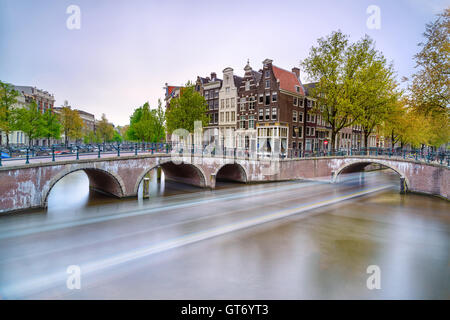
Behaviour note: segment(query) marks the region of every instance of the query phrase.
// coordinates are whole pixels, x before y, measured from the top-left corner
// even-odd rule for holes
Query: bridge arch
[[[115,173],[94,167],[90,166],[86,167],[80,167],[73,169],[67,169],[62,171],[55,175],[43,189],[42,196],[42,207],[47,208],[48,204],[48,198],[51,191],[58,181],[70,174],[77,171],[84,171],[88,178],[89,182],[89,187],[101,192],[120,198],[125,196],[126,192],[125,186],[122,178]]]
[[[340,174],[345,173],[358,172],[362,172],[367,165],[375,164],[383,165],[382,166],[395,172],[405,184],[406,190],[410,190],[410,183],[408,177],[396,166],[389,164],[382,160],[370,159],[360,159],[362,160],[357,160],[347,163],[346,163],[333,172],[332,181],[334,184],[337,180]]]
[[[240,164],[235,162],[233,163],[226,163],[222,165],[217,168],[213,175],[214,176],[216,181],[218,180],[216,179],[222,179],[241,182],[246,183],[248,182],[248,174],[245,168]]]
[[[134,194],[138,194],[139,185],[140,185],[146,175],[150,172],[155,169],[160,168],[164,171],[165,177],[183,183],[193,185],[204,188],[208,186],[206,175],[204,171],[201,167],[194,164],[186,163],[176,164],[171,161],[165,161],[152,166],[149,168],[144,168],[138,177],[134,187]]]

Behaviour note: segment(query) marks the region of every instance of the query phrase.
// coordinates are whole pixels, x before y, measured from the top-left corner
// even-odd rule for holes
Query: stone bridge
[[[52,188],[61,178],[75,171],[82,170],[87,174],[91,188],[120,198],[137,196],[138,188],[145,175],[153,169],[161,167],[166,178],[195,186],[214,189],[217,179],[226,179],[246,183],[264,181],[275,181],[305,179],[319,179],[323,181],[335,182],[339,174],[361,171],[370,164],[380,164],[397,172],[405,190],[439,196],[449,199],[449,167],[398,158],[358,156],[310,158],[271,160],[188,156],[183,158],[175,158],[168,154],[156,154],[94,159],[74,160],[0,167],[0,212],[5,212],[47,206],[47,199]]]

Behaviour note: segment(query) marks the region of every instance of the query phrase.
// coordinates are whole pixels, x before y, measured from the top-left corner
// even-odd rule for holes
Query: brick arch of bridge
[[[68,168],[63,170],[50,179],[48,183],[44,187],[42,193],[42,201],[41,206],[46,208],[48,204],[48,198],[52,189],[61,179],[70,174],[79,171],[84,171],[88,178],[89,182],[89,187],[97,191],[101,192],[120,198],[126,196],[126,191],[124,183],[121,177],[115,173],[102,169],[90,166],[82,166],[84,167]]]
[[[381,165],[386,168],[390,169],[397,173],[401,179],[404,179],[407,189],[411,188],[410,187],[409,177],[407,177],[405,173],[397,166],[391,164],[381,160],[377,161],[378,160],[356,160],[349,163],[346,163],[337,169],[334,173],[332,178],[332,182],[336,182],[340,174],[344,173],[348,173],[359,172],[363,171],[366,166],[373,164],[377,164]]]
[[[201,167],[195,164],[187,163],[184,162],[176,165],[173,161],[167,160],[169,161],[163,161],[148,168],[144,168],[138,176],[134,188],[134,194],[138,193],[139,186],[142,181],[146,175],[154,169],[161,168],[164,172],[166,178],[172,179],[179,182],[204,188],[209,186],[206,173]]]
[[[235,162],[233,163],[226,163],[219,166],[217,168],[213,174],[215,178],[215,180],[220,179],[235,181],[246,183],[248,182],[248,174],[245,168],[240,164]]]

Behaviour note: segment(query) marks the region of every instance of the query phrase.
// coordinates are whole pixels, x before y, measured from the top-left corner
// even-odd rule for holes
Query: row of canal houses
[[[215,141],[220,145],[231,148],[235,147],[253,150],[263,153],[279,153],[283,155],[298,155],[306,152],[325,151],[330,148],[329,143],[331,137],[330,128],[318,113],[311,112],[314,107],[315,101],[310,95],[310,90],[314,87],[314,83],[302,84],[300,78],[300,68],[294,67],[290,71],[274,65],[272,60],[264,59],[262,68],[257,71],[253,70],[248,61],[244,68],[244,77],[236,76],[233,69],[229,67],[225,68],[221,79],[213,72],[207,77],[198,76],[195,82],[195,88],[207,101],[207,112],[210,120],[209,125],[205,128],[207,142]],[[337,139],[335,148],[348,150],[362,148],[362,131],[358,126],[342,129]],[[180,94],[181,87],[166,85],[166,107],[170,104],[170,100]],[[380,142],[376,136],[371,136],[369,146],[379,146]]]

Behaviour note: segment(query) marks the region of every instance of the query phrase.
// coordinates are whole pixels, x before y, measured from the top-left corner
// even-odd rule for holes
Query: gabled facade
[[[303,131],[302,127],[305,111],[303,106],[299,104],[299,100],[303,100],[305,95],[299,76],[299,68],[294,68],[289,71],[273,65],[272,60],[268,59],[263,61],[262,75],[257,88],[257,120],[258,152],[264,154],[279,153],[283,156],[287,156],[295,149],[299,147],[303,148]]]
[[[253,70],[252,69],[248,60],[244,69],[245,73],[238,90],[237,118],[236,129],[237,148],[256,150],[257,142],[257,132],[256,128],[257,118],[257,109],[256,107],[257,103],[259,82],[261,78],[261,73]]]
[[[221,89],[219,91],[219,137],[221,144],[228,148],[233,148],[236,146],[234,133],[236,129],[236,125],[237,105],[239,97],[238,95],[238,91],[242,81],[242,78],[234,75],[232,68],[228,67],[223,70],[223,77]]]
[[[207,107],[208,109],[206,113],[209,117],[209,125],[205,128],[207,133],[207,139],[211,142],[215,140],[219,135],[218,129],[219,125],[219,92],[221,88],[222,84],[222,79],[217,78],[216,72],[212,72],[210,77],[203,78],[198,76],[195,85],[195,89],[203,95],[208,105]]]

